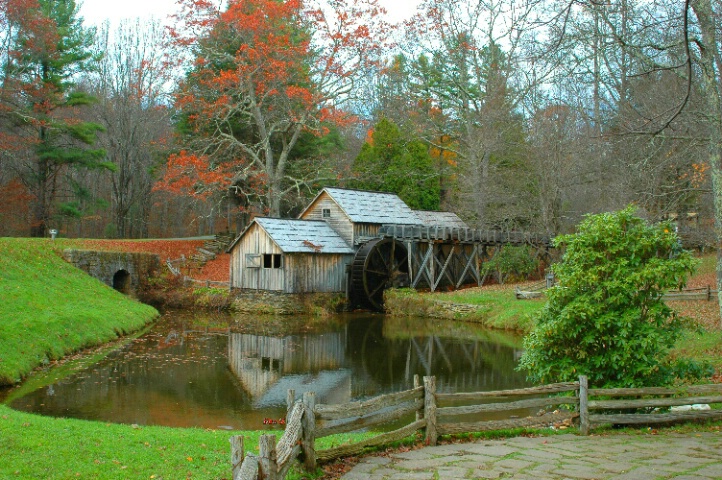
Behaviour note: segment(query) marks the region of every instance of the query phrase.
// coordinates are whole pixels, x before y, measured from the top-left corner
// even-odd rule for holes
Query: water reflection
[[[295,389],[297,397],[308,391],[316,391],[318,403],[338,403],[362,399],[411,388],[414,375],[436,375],[438,391],[456,392],[526,387],[524,376],[514,370],[520,351],[517,337],[485,331],[473,325],[418,319],[392,319],[377,315],[338,317],[323,321],[306,318],[243,318],[195,316],[174,313],[165,315],[148,333],[86,368],[79,369],[70,365],[54,369],[11,392],[7,400],[13,408],[51,415],[146,425],[193,426],[207,428],[262,429],[266,418],[284,417],[287,389]]]

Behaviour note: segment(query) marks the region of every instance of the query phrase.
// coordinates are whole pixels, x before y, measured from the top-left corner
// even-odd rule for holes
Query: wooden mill
[[[513,232],[484,232],[469,228],[457,215],[447,212],[413,211],[396,194],[325,187],[296,219],[257,218],[238,236],[229,249],[231,256],[231,288],[274,291],[287,293],[346,292],[352,305],[382,310],[384,289],[398,287],[424,288],[433,291],[440,289],[457,289],[463,285],[482,284],[481,265],[504,245],[520,245],[529,244],[544,248],[549,246],[549,237]]]

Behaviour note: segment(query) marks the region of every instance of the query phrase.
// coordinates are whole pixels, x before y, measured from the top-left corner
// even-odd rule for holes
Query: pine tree
[[[55,212],[62,210],[77,214],[74,210],[57,204],[63,174],[70,168],[112,168],[112,164],[104,162],[105,151],[91,148],[101,127],[97,124],[83,121],[80,117],[81,108],[93,102],[94,98],[78,90],[76,83],[80,75],[90,70],[95,60],[91,48],[95,40],[95,30],[83,28],[75,0],[16,0],[5,3],[8,24],[12,27],[14,47],[7,56],[3,71],[5,75],[1,101],[15,146],[24,150],[19,153],[28,160],[16,166],[20,177],[32,196],[32,220],[30,235],[37,237],[46,236]]]

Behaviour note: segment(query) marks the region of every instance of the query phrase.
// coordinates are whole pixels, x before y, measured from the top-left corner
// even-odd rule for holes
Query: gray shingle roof
[[[364,191],[327,187],[323,188],[336,202],[354,223],[391,224],[414,225],[420,224],[419,220],[412,210],[394,193]]]
[[[435,226],[439,226],[457,228],[469,228],[455,213],[438,211],[420,211],[418,210],[413,213],[415,213],[423,225],[432,227]]]
[[[253,220],[263,228],[284,253],[320,253],[353,254],[354,250],[325,222],[321,221],[267,218],[258,217]]]

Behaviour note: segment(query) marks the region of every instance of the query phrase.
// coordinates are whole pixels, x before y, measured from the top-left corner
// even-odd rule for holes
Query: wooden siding
[[[327,222],[350,246],[354,245],[354,226],[350,219],[334,200],[329,196],[327,192],[322,192],[318,197],[315,202],[310,205],[300,218],[306,220],[321,220]],[[330,209],[330,217],[323,219],[323,209]]]
[[[346,291],[346,267],[353,259],[353,255],[313,253],[296,253],[284,254],[276,244],[259,225],[254,223],[234,247],[231,253],[231,287],[244,289],[276,291],[288,293],[307,293],[318,292],[329,293]],[[264,268],[262,254],[283,254],[282,269]],[[261,255],[259,268],[249,268],[247,254]]]
[[[358,242],[362,239],[369,237],[377,237],[381,226],[382,225],[378,224],[359,223],[353,225],[354,235],[354,242]]]
[[[354,256],[348,255],[326,254],[312,254],[297,253],[285,255],[286,287],[286,293],[298,293],[321,292],[329,293],[336,292],[345,292],[347,279],[346,270],[346,265],[352,262]]]
[[[283,253],[261,227],[254,223],[234,247],[231,253],[231,287],[247,289],[277,291],[285,291],[286,287],[284,271],[286,269],[285,258],[283,258],[283,268],[274,269],[270,268],[263,268],[263,258],[260,259],[260,268],[248,268],[246,254],[279,254]]]

